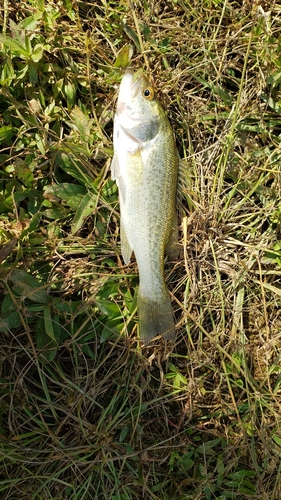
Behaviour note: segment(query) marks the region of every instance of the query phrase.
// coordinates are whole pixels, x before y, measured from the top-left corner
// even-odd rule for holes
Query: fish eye
[[[146,88],[145,88],[143,92],[143,96],[148,100],[152,100],[154,96],[154,91],[152,87],[148,87]]]

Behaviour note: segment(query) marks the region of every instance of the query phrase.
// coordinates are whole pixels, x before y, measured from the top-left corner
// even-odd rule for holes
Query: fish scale
[[[147,78],[142,71],[127,70],[121,82],[114,122],[114,155],[111,168],[112,178],[116,180],[119,190],[121,221],[121,249],[125,263],[129,263],[133,251],[138,265],[139,277],[138,304],[139,330],[140,339],[147,345],[154,337],[160,335],[166,339],[174,338],[175,333],[173,316],[170,298],[164,278],[164,253],[175,226],[175,207],[178,163],[178,155],[172,128],[160,103],[154,95],[154,91]]]

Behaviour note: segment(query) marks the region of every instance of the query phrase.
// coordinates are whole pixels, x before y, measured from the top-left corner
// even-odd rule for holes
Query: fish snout
[[[123,111],[125,108],[125,103],[126,102],[122,101],[117,103],[117,106],[116,110],[118,114],[123,112]]]

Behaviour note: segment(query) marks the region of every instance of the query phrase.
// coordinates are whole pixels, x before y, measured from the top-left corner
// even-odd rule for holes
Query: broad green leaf
[[[278,70],[271,74],[267,79],[267,84],[274,86],[272,87],[276,87],[280,84],[281,80],[281,72],[278,68]]]
[[[233,102],[233,97],[221,87],[217,85],[216,87],[213,82],[209,82],[202,78],[197,76],[193,77],[205,87],[211,89],[214,95],[219,96],[224,103],[225,105],[230,106]]]
[[[36,143],[39,150],[42,155],[45,156],[46,152],[43,140],[39,133],[36,133],[35,136]]]
[[[41,44],[36,44],[34,48],[31,55],[31,59],[35,62],[37,63],[38,62],[42,59],[43,55],[43,45]]]
[[[4,315],[9,313],[15,311],[15,304],[10,294],[6,294],[4,297],[1,307],[1,311],[3,314]]]
[[[27,209],[29,213],[33,216],[37,215],[37,218],[33,218],[30,222],[29,231],[30,232],[34,230],[33,227],[37,228],[37,224],[35,227],[35,222],[38,217],[39,221],[41,217],[41,214],[37,214],[41,206],[42,201],[43,201],[42,197],[42,193],[35,190],[28,190],[28,198]]]
[[[279,436],[275,434],[272,439],[273,439],[273,440],[277,445],[281,447],[281,436]]]
[[[129,429],[128,427],[124,427],[121,431],[120,435],[119,440],[120,443],[124,441],[127,435],[128,435]]]
[[[60,205],[56,206],[53,206],[52,208],[45,210],[44,215],[50,219],[59,220],[63,219],[69,216],[69,209],[65,208],[67,207],[59,206]]]
[[[96,220],[95,227],[95,229],[101,239],[107,232],[107,225],[106,223],[101,221],[102,220]],[[108,258],[103,260],[103,263],[113,267],[115,267],[115,263],[112,259]]]
[[[0,164],[6,162],[8,159],[9,161],[10,155],[6,154],[1,154],[0,152]],[[3,170],[0,170],[0,176],[6,177],[6,172],[5,174]]]
[[[5,332],[7,332],[12,329],[17,328],[21,325],[21,320],[19,315],[17,311],[14,311],[4,318],[0,318],[0,331]]]
[[[80,306],[81,308],[81,301],[72,301],[62,302],[61,298],[57,299],[53,301],[53,305],[54,309],[63,313],[69,314],[71,316],[76,313],[77,310]]]
[[[29,64],[28,69],[29,67],[29,79],[31,84],[34,85],[37,83],[38,79],[37,69],[36,68],[34,64]],[[38,150],[39,148],[40,152],[42,152],[40,148],[38,146]]]
[[[110,179],[107,179],[104,185],[103,185],[101,193],[103,197],[107,198],[112,196],[115,194],[117,194],[118,190],[116,182]],[[116,199],[117,201],[117,196]]]
[[[29,225],[26,229],[23,230],[20,236],[21,240],[22,239],[36,230],[41,220],[42,216],[42,214],[38,212],[36,212],[32,217],[30,220]]]
[[[124,23],[122,26],[123,26],[123,29],[127,35],[135,44],[139,52],[141,52],[141,50],[139,40],[137,35],[133,29],[128,25]]]
[[[16,76],[17,80],[19,80],[25,78],[25,77],[29,71],[30,66],[27,64],[25,64],[22,69],[16,72]]]
[[[213,90],[214,94],[219,96],[225,105],[230,106],[232,105],[233,99],[231,95],[220,87],[220,86],[211,85],[210,87]]]
[[[31,187],[33,186],[34,176],[32,171],[27,165],[25,161],[19,160],[14,162],[14,170],[18,179],[20,179],[24,183],[26,187]],[[37,191],[38,194],[41,198],[41,192]],[[35,190],[32,191],[36,192]]]
[[[100,343],[106,342],[105,341],[109,338],[114,337],[122,331],[123,327],[124,326],[122,321],[115,319],[111,319],[105,322],[107,323],[104,326],[100,336]]]
[[[75,234],[83,225],[88,216],[92,214],[94,211],[96,207],[97,203],[97,195],[91,192],[88,192],[82,199],[80,202],[72,222],[71,229],[72,234]]]
[[[133,46],[130,44],[125,44],[121,49],[118,54],[116,60],[114,64],[115,67],[121,67],[123,68],[129,65],[130,62],[133,54]]]
[[[41,304],[41,305],[34,303],[36,304],[29,305],[25,308],[30,312],[35,313],[35,312],[39,312],[43,311],[45,306],[43,305],[45,304]]]
[[[85,187],[77,184],[65,183],[55,185],[51,186],[45,191],[44,196],[48,199],[49,196],[55,196],[59,198],[65,202],[70,208],[76,209],[79,205],[87,191]]]
[[[81,349],[83,353],[87,355],[88,357],[92,359],[96,359],[96,355],[90,348],[88,344],[83,344],[82,346],[81,344]]]
[[[24,58],[28,58],[30,54],[23,45],[14,39],[6,35],[2,34],[0,34],[0,42],[2,42],[6,48],[10,49],[11,51],[12,56],[23,56]]]
[[[124,296],[124,300],[126,307],[128,310],[129,314],[133,314],[136,310],[137,306],[137,293],[135,293],[133,297],[131,296],[130,292],[127,292]],[[112,269],[114,267],[114,263],[112,263],[111,265]]]
[[[8,212],[12,209],[13,205],[13,202],[11,197],[9,197],[6,201],[4,197],[4,196],[0,194],[0,213],[4,213]]]
[[[52,361],[55,357],[57,353],[57,342],[46,335],[44,317],[37,318],[36,327],[36,343],[38,351],[42,351],[41,358],[42,361]]]
[[[184,469],[186,471],[190,470],[193,466],[194,464],[194,460],[187,456],[183,456],[180,461],[180,463]]]
[[[53,319],[51,313],[51,309],[50,305],[49,305],[44,308],[44,323],[45,331],[48,337],[50,337],[58,346],[59,338],[56,338],[56,337],[53,325]]]
[[[48,349],[44,351],[44,353],[42,356],[42,360],[50,362],[53,361],[57,354],[58,350],[55,344],[54,346],[52,341],[47,345]]]
[[[13,239],[9,241],[0,247],[0,263],[4,261],[11,253],[13,249],[17,243],[17,238],[13,238]]]
[[[213,448],[217,446],[221,441],[221,438],[216,438],[216,439],[208,441],[199,446],[196,451],[199,453],[201,453],[206,454],[206,455],[215,453],[215,451]]]
[[[76,90],[75,85],[69,82],[70,83],[65,83],[62,90],[63,90],[64,95],[65,95],[67,100],[67,104],[68,108],[70,108],[74,106],[76,98]]]
[[[30,58],[32,51],[32,47],[31,43],[30,34],[26,34],[24,31],[22,32],[25,36],[24,37],[25,47],[29,55]]]
[[[270,108],[276,113],[280,114],[281,110],[281,107],[280,102],[278,102],[272,98],[272,97],[265,94],[263,94],[259,97],[265,102],[266,102],[269,107]]]
[[[65,9],[66,9],[66,12],[70,19],[74,22],[76,18],[75,13],[75,11],[71,8],[73,7],[73,3],[72,0],[64,0],[63,4]]]
[[[98,299],[102,299],[102,300],[106,299],[110,297],[114,297],[117,294],[119,294],[119,283],[114,282],[110,280],[104,284],[98,292]]]
[[[252,124],[248,122],[241,122],[236,125],[237,130],[246,131],[244,132],[249,132],[262,133],[264,127],[256,123]]]
[[[84,185],[89,188],[93,188],[93,179],[88,175],[84,166],[80,162],[72,160],[70,156],[64,153],[60,152],[56,154],[56,160],[58,165],[67,173],[72,176],[79,181]]]
[[[175,373],[177,373],[177,369],[175,365],[173,363],[169,362],[168,361],[168,365],[169,371],[170,369],[172,373],[173,371],[173,375]]]
[[[4,126],[0,127],[0,143],[6,143],[11,140],[14,134],[14,128],[11,126]]]
[[[176,388],[181,388],[182,386],[186,386],[188,383],[186,378],[179,372],[178,372],[174,378],[173,381],[173,386]]]
[[[39,20],[42,19],[42,12],[38,11],[33,15],[28,17],[27,17],[24,19],[19,23],[19,28],[23,30],[31,31],[35,30],[38,25]]]
[[[14,293],[22,298],[27,298],[35,302],[43,303],[47,303],[51,300],[43,285],[35,278],[26,272],[20,269],[16,269],[9,275],[9,279],[13,284],[13,289]]]
[[[70,126],[75,127],[78,131],[81,137],[84,141],[84,142],[88,142],[90,137],[91,137],[91,130],[93,122],[93,119],[90,119],[76,104],[70,114],[73,123],[70,123]]]
[[[96,299],[96,305],[99,307],[100,311],[107,315],[108,317],[116,319],[117,317],[120,318],[121,316],[120,310],[118,306],[115,303],[108,300],[102,299]]]
[[[0,68],[0,84],[10,86],[12,82],[15,77],[15,73],[13,65],[11,59],[7,58],[5,62],[2,62],[2,64]]]

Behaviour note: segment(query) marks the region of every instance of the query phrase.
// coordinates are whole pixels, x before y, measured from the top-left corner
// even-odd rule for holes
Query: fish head
[[[163,110],[161,105],[155,96],[155,92],[147,77],[142,70],[135,72],[129,69],[126,72],[121,82],[117,104],[117,109],[116,114],[119,124],[127,136],[132,140],[140,144],[149,142],[155,138],[159,132]]]

